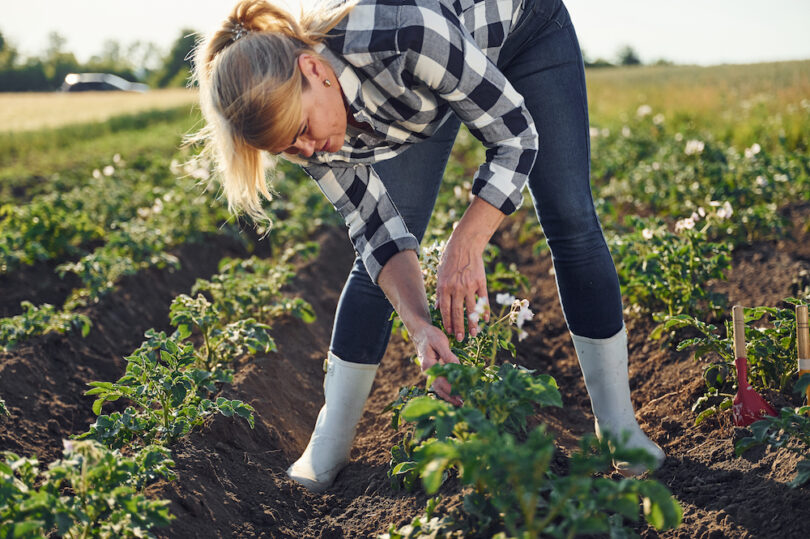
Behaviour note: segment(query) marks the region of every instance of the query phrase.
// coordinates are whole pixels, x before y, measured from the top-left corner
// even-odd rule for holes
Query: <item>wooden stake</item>
[[[796,312],[797,350],[799,377],[810,372],[810,329],[808,325],[808,305],[796,305]],[[810,404],[810,387],[806,389],[807,403]]]
[[[745,327],[743,309],[742,305],[735,305],[732,310],[733,326],[733,337],[734,353],[735,359],[747,357],[746,348],[745,331]]]

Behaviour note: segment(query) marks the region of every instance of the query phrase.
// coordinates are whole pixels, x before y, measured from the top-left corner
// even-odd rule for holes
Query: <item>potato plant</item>
[[[512,336],[523,337],[523,324],[532,317],[527,302],[502,292],[495,301],[502,306],[500,314],[482,327],[478,336],[450,346],[462,363],[434,365],[427,371],[427,388],[439,377],[445,377],[464,404],[458,407],[428,395],[421,388],[403,388],[396,400],[387,407],[393,412],[392,427],[397,428],[404,422],[411,424],[401,443],[393,448],[389,475],[394,483],[413,489],[420,480],[427,494],[435,494],[453,471],[463,485],[472,488],[464,497],[462,513],[434,517],[435,502],[430,502],[424,516],[417,517],[403,529],[390,528],[388,537],[416,537],[424,535],[493,535],[500,537],[569,537],[579,533],[626,533],[625,520],[634,521],[638,518],[640,500],[644,502],[644,513],[649,523],[660,529],[678,526],[683,512],[666,488],[655,480],[641,481],[628,479],[618,482],[593,475],[610,470],[614,459],[652,466],[652,457],[642,450],[625,450],[620,440],[597,440],[595,436],[584,437],[580,451],[570,458],[567,473],[561,474],[551,465],[555,454],[554,438],[542,424],[528,431],[528,420],[539,406],[563,406],[555,379],[509,363],[495,364],[498,350],[515,352]],[[424,256],[424,272],[429,298],[435,293],[435,276],[441,245],[428,249]],[[486,303],[479,301],[474,317],[482,314]],[[440,322],[437,308],[431,309],[435,324]]]
[[[108,449],[94,441],[66,441],[63,458],[50,464],[46,470],[41,470],[37,458],[24,458],[8,451],[3,452],[0,462],[0,537],[37,538],[55,533],[67,538],[114,537],[153,537],[150,529],[169,525],[172,518],[168,511],[168,500],[150,500],[142,491],[148,482],[160,477],[169,478],[174,477],[169,467],[174,464],[165,448],[154,446],[145,447],[131,456],[124,456],[119,451]]]
[[[92,323],[87,316],[71,312],[59,311],[51,304],[43,304],[35,307],[31,302],[23,301],[20,306],[25,310],[21,314],[14,316],[0,319],[0,346],[5,350],[9,351],[32,337],[50,332],[66,333],[72,331],[79,331],[83,337],[89,333]]]
[[[698,317],[721,314],[727,304],[727,298],[723,295],[709,291],[704,285],[709,279],[724,279],[724,272],[731,268],[730,245],[707,241],[707,232],[709,224],[699,229],[692,217],[683,220],[674,232],[669,231],[664,222],[656,218],[643,219],[635,216],[629,216],[626,223],[631,232],[626,234],[610,236],[609,243],[615,262],[623,295],[627,301],[642,312],[649,313],[659,322],[676,315],[689,315]],[[659,337],[661,329],[653,331],[653,337]]]
[[[740,455],[753,446],[766,444],[778,449],[783,447],[803,458],[797,463],[796,477],[788,484],[794,488],[800,487],[810,482],[810,406],[802,406],[794,408],[783,407],[776,417],[766,417],[754,423],[749,427],[752,435],[741,439],[735,445],[735,454]],[[810,384],[810,375],[803,375],[794,388],[794,392],[805,396],[806,389]]]
[[[748,372],[749,382],[756,390],[768,389],[787,393],[797,373],[795,310],[759,306],[744,309],[746,345],[749,368]],[[693,411],[697,412],[696,424],[717,412],[731,407],[737,385],[731,321],[725,320],[723,335],[716,326],[686,315],[678,315],[667,320],[663,325],[665,331],[688,327],[697,330],[702,336],[682,340],[677,346],[678,351],[693,347],[695,360],[706,358],[709,362],[703,371],[706,384],[706,392],[693,404]],[[784,302],[790,305],[807,304],[810,298],[784,298]],[[752,326],[753,322],[760,322],[760,326]]]
[[[218,412],[228,417],[236,415],[247,420],[252,428],[254,424],[253,408],[247,404],[222,398],[212,401],[205,397],[215,388],[215,382],[231,381],[230,370],[218,369],[213,372],[194,367],[197,357],[192,343],[182,342],[150,329],[146,333],[147,340],[127,359],[125,375],[116,382],[91,382],[87,395],[96,395],[92,411],[100,416],[104,403],[126,398],[135,405],[134,410],[127,409],[121,416],[108,416],[92,425],[90,430],[79,438],[90,438],[105,442],[112,447],[120,447],[132,443],[169,443],[186,434],[211,414]]]

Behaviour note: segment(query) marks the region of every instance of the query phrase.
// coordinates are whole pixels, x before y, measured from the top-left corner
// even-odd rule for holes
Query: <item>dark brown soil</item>
[[[322,363],[328,347],[334,308],[353,255],[343,231],[326,230],[318,238],[323,250],[316,261],[301,269],[291,291],[312,302],[319,319],[309,326],[294,318],[279,320],[272,330],[279,350],[269,355],[250,358],[237,365],[233,384],[224,387],[223,396],[244,400],[256,408],[256,426],[252,431],[245,421],[216,417],[172,447],[179,480],[149,486],[149,494],[170,499],[175,520],[170,528],[156,531],[160,537],[371,537],[407,522],[424,508],[425,495],[392,491],[386,477],[389,449],[400,436],[389,427],[390,416],[382,411],[402,386],[422,381],[418,368],[410,362],[411,346],[394,336],[378,373],[352,452],[352,461],[325,495],[312,494],[287,478],[284,470],[303,451],[322,402]],[[677,530],[659,533],[641,524],[637,530],[643,537],[690,538],[751,537],[810,538],[810,497],[806,489],[789,489],[797,460],[789,452],[760,448],[736,458],[732,443],[742,435],[726,412],[695,427],[691,405],[702,390],[701,367],[687,352],[678,352],[646,338],[653,326],[650,320],[629,318],[631,390],[642,428],[667,451],[668,459],[654,476],[670,488],[684,508],[684,524]],[[0,420],[0,448],[39,455],[45,463],[57,456],[63,436],[84,430],[92,420],[91,399],[81,395],[88,380],[114,380],[122,373],[122,356],[136,347],[146,327],[165,327],[170,296],[187,291],[196,276],[211,272],[224,247],[212,246],[204,251],[189,248],[181,275],[158,272],[130,279],[119,293],[99,307],[94,330],[88,338],[49,336],[0,357],[0,393],[6,400],[13,417]],[[508,226],[496,239],[503,249],[503,256],[517,263],[533,284],[529,297],[535,315],[528,338],[518,345],[518,362],[555,376],[563,393],[564,409],[544,411],[543,418],[557,434],[561,452],[573,447],[578,437],[593,429],[589,402],[560,308],[548,253],[534,256],[515,244]],[[791,207],[789,214],[796,225],[796,240],[758,244],[736,251],[728,283],[712,283],[713,289],[727,293],[734,304],[778,305],[781,299],[795,293],[797,275],[810,269],[808,222],[810,206]]]

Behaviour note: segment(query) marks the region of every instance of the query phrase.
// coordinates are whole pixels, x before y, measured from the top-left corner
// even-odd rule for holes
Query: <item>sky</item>
[[[579,37],[580,44],[589,59],[602,58],[615,61],[619,49],[626,45],[632,46],[644,63],[663,58],[678,63],[705,65],[803,59],[810,59],[810,0],[656,0],[567,0],[567,5]],[[0,0],[0,32],[25,55],[39,55],[46,49],[48,33],[55,30],[68,39],[64,49],[74,53],[80,62],[87,61],[92,55],[100,53],[105,40],[112,39],[126,45],[136,41],[153,42],[166,52],[183,27],[204,31],[212,30],[227,14],[234,1],[228,0]]]

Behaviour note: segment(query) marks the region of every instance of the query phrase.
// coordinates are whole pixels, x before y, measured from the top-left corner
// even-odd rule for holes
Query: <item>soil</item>
[[[237,365],[233,383],[222,388],[222,396],[247,402],[257,410],[254,430],[244,421],[217,416],[172,447],[178,480],[150,485],[149,495],[169,499],[175,520],[169,528],[154,530],[159,537],[294,537],[312,538],[371,537],[408,522],[425,507],[426,495],[393,491],[386,476],[391,448],[402,435],[390,428],[390,415],[382,411],[402,387],[423,382],[419,369],[411,362],[412,346],[394,335],[377,374],[348,464],[326,494],[314,494],[286,478],[285,470],[304,449],[322,402],[322,365],[328,346],[335,306],[354,255],[343,230],[327,229],[320,232],[321,255],[300,269],[288,291],[312,303],[318,319],[310,325],[292,317],[276,321],[272,331],[278,351],[245,359]],[[643,537],[688,538],[810,538],[810,499],[806,489],[789,489],[798,459],[787,451],[758,447],[737,458],[732,445],[745,431],[734,427],[728,411],[695,425],[691,405],[702,391],[702,366],[687,353],[647,339],[654,322],[628,316],[631,392],[641,426],[667,453],[667,461],[652,475],[668,487],[684,507],[684,522],[678,530],[659,532],[640,523],[636,531]],[[0,449],[39,457],[44,464],[60,456],[62,439],[92,424],[91,398],[82,395],[88,381],[117,379],[123,371],[123,356],[137,347],[146,328],[168,329],[168,304],[175,294],[187,292],[196,278],[213,274],[220,256],[238,254],[239,247],[229,240],[214,238],[208,244],[181,249],[182,270],[175,272],[153,270],[127,279],[118,290],[89,311],[95,326],[86,340],[76,335],[50,335],[33,340],[15,351],[0,354],[0,394],[6,401],[12,417],[0,418]],[[536,315],[529,328],[530,337],[518,344],[517,363],[554,375],[563,395],[564,409],[543,410],[543,419],[557,435],[560,452],[570,451],[578,437],[593,430],[589,401],[559,305],[549,254],[533,255],[516,243],[514,229],[505,226],[495,239],[506,259],[516,263],[533,284],[528,298]],[[713,290],[727,293],[732,303],[779,306],[781,298],[797,293],[810,269],[810,205],[795,205],[784,210],[794,224],[794,239],[737,248],[728,281],[708,284]],[[35,288],[36,272],[29,281],[16,275],[15,286]],[[764,395],[776,406],[797,404],[777,395]],[[444,505],[459,501],[450,481]]]

